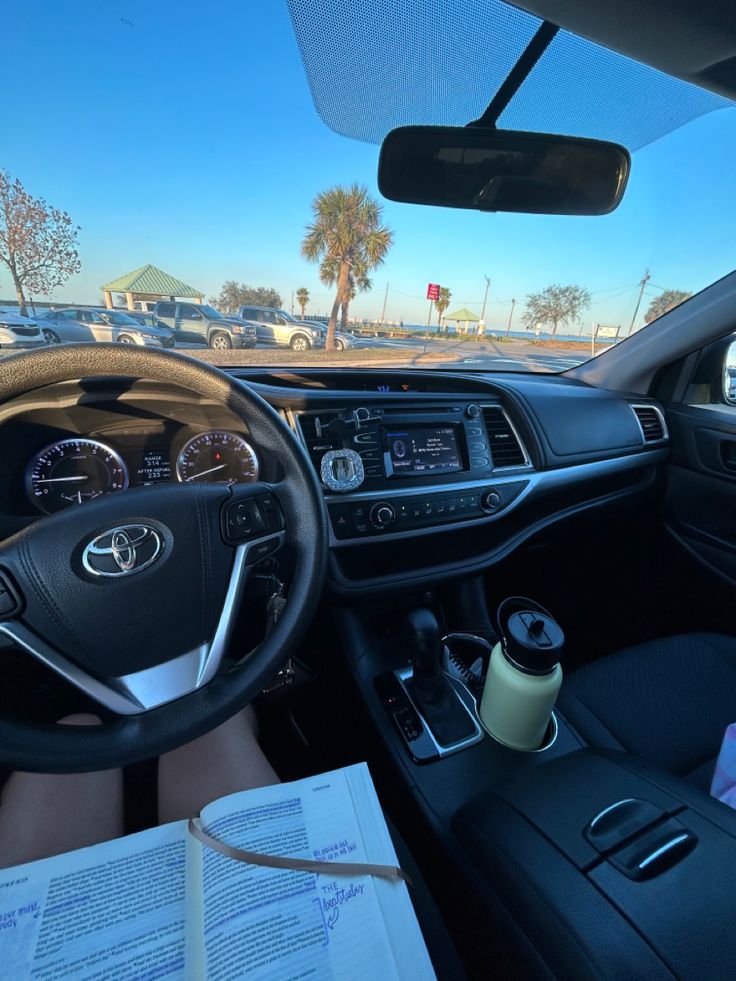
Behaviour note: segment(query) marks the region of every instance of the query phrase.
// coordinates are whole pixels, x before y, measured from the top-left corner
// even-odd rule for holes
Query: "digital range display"
[[[383,429],[386,470],[387,475],[414,475],[432,473],[449,473],[464,470],[457,439],[456,427],[449,426],[426,428],[413,428],[415,427]]]
[[[140,485],[149,485],[161,482],[167,482],[172,480],[172,469],[168,451],[163,448],[144,448],[135,470],[135,479],[133,483]]]

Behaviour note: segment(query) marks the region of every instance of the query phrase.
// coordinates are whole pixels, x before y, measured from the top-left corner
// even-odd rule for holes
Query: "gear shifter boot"
[[[475,734],[475,727],[471,718],[451,684],[439,670],[437,678],[429,683],[424,680],[413,677],[405,682],[405,687],[438,743],[442,746],[450,746]]]

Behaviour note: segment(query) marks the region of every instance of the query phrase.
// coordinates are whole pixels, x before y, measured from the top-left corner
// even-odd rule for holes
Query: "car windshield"
[[[3,64],[6,78],[24,78],[23,112],[5,142],[0,183],[0,304],[33,317],[74,304],[107,307],[113,323],[130,323],[123,312],[135,302],[151,307],[175,333],[174,349],[226,365],[311,365],[561,372],[606,350],[642,329],[657,330],[657,317],[731,271],[736,188],[728,166],[736,148],[736,116],[731,102],[560,30],[501,115],[498,127],[613,140],[632,152],[632,173],[622,203],[613,213],[597,217],[488,213],[395,203],[382,198],[376,181],[380,142],[393,127],[410,124],[464,125],[479,116],[502,85],[541,21],[499,0],[396,4],[394,0],[350,0],[346,3],[258,0],[207,5],[184,0],[174,17],[163,6],[135,3],[119,17],[88,0],[79,0],[74,18],[55,0],[37,0],[5,11]],[[249,329],[232,323],[215,333],[201,321],[231,315],[242,306],[265,310]],[[297,343],[278,317],[333,326]],[[124,137],[114,118],[134,112],[146,146]],[[5,244],[32,200],[35,226],[24,228],[12,255]],[[56,65],[60,48],[66,57],[53,79],[54,112],[49,112],[49,73],[29,71],[29,65]],[[265,71],[243,62],[244,39],[255,36]],[[79,155],[78,146],[93,143],[99,152]],[[177,302],[203,315],[185,317]],[[213,154],[214,139],[227,149]],[[337,228],[351,233],[338,243]]]

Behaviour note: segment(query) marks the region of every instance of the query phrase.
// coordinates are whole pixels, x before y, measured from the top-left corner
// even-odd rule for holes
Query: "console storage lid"
[[[478,797],[457,812],[452,827],[488,884],[489,894],[509,907],[555,974],[571,977],[672,977],[702,979],[732,977],[736,968],[736,937],[730,926],[736,899],[733,870],[736,865],[736,814],[693,787],[624,754],[584,750],[547,762],[495,791]]]

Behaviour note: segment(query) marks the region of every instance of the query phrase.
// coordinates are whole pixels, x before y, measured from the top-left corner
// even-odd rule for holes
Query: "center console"
[[[694,787],[624,753],[589,749],[558,711],[553,734],[534,752],[513,751],[479,728],[472,663],[485,640],[452,632],[441,639],[466,638],[465,677],[459,681],[445,669],[446,683],[438,684],[436,630],[422,610],[415,609],[399,623],[345,609],[336,612],[351,671],[396,773],[395,801],[400,814],[413,804],[414,842],[427,841],[425,862],[442,864],[441,889],[448,891],[448,906],[460,914],[467,933],[465,953],[475,967],[471,977],[576,978],[718,979],[732,976],[736,955],[736,937],[728,928],[733,892],[732,864],[736,858],[736,814]],[[491,636],[491,621],[484,630],[480,618],[476,628]],[[482,599],[476,606],[487,615]]]
[[[349,405],[339,409],[311,410],[294,413],[297,428],[325,490],[334,546],[423,532],[451,524],[486,520],[506,510],[523,495],[531,481],[523,475],[532,469],[531,458],[508,412],[498,403],[454,400],[425,405]]]

